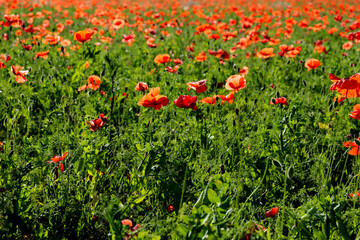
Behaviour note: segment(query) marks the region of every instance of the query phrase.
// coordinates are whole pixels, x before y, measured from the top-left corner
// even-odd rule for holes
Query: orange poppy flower
[[[74,40],[79,41],[77,42],[83,43],[91,39],[92,37],[92,32],[89,30],[81,30],[83,31],[79,31],[74,34]]]
[[[24,68],[20,66],[12,66],[11,70],[15,76],[15,79],[17,83],[23,83],[27,81],[27,78],[26,80],[25,75],[27,75],[29,71],[22,71],[20,70]]]
[[[349,155],[356,156],[360,154],[360,147],[355,141],[353,142],[347,141],[349,142],[343,142],[344,147],[351,148],[348,152]],[[360,140],[360,138],[356,139],[359,140]]]
[[[246,76],[248,74],[249,70],[247,66],[244,66],[243,68],[239,70],[239,74],[244,75],[242,76]]]
[[[169,102],[168,98],[166,96],[160,95],[159,96],[160,88],[161,87],[158,87],[150,89],[150,92],[144,96],[143,97],[139,102],[138,104],[139,106],[150,107],[154,108],[156,110],[160,110],[162,106],[167,106]]]
[[[204,51],[200,52],[198,56],[195,57],[195,58],[197,62],[201,62],[206,61],[207,57]]]
[[[44,52],[40,52],[36,53],[35,59],[41,57],[39,58],[48,59],[49,51],[50,50],[48,50]]]
[[[241,75],[231,75],[226,81],[226,83],[225,87],[227,90],[234,91],[234,93],[238,92],[241,89],[245,88],[246,84],[246,79]]]
[[[84,67],[86,70],[90,65],[91,64],[87,61],[86,60]]]
[[[281,98],[276,98],[272,99],[269,103],[271,105],[282,104],[287,106],[288,105],[287,100],[285,97],[279,97]]]
[[[315,59],[310,59],[305,62],[305,66],[308,70],[309,72],[311,69],[315,69],[321,65],[321,62],[319,60]]]
[[[87,80],[87,84],[82,86],[77,90],[79,91],[83,91],[87,89],[88,88],[89,88],[95,91],[99,88],[102,83],[101,79],[99,79],[101,78],[95,75],[90,75],[92,76],[89,76]]]
[[[214,96],[204,98],[198,102],[205,103],[209,104],[214,105],[216,104],[217,96],[218,95],[214,95]]]
[[[342,49],[346,50],[350,50],[352,48],[353,44],[354,43],[350,41],[348,42],[347,42],[342,45]]]
[[[208,79],[203,79],[205,80],[201,80],[197,82],[192,82],[186,83],[188,86],[188,92],[190,89],[194,89],[197,93],[201,93],[207,90],[207,86],[205,85],[207,80]]]
[[[218,95],[218,97],[222,99],[221,104],[225,104],[223,103],[228,102],[230,104],[232,104],[234,99],[234,92],[229,92],[231,93],[225,96],[226,95]]]
[[[356,104],[353,108],[353,110],[349,115],[351,118],[355,119],[360,120],[360,104]]]
[[[68,152],[65,152],[62,156],[56,155],[58,156],[53,156],[51,159],[51,161],[47,161],[47,163],[58,163],[59,161],[63,161],[68,154]]]
[[[154,59],[154,62],[159,65],[162,64],[164,64],[170,61],[171,60],[169,55],[167,54],[159,54],[161,55],[157,55]]]
[[[124,27],[125,25],[125,21],[121,19],[115,19],[112,24],[113,28],[117,30]]]
[[[274,49],[272,48],[265,48],[263,49],[258,52],[257,53],[257,57],[265,59],[267,59],[271,57],[273,57],[276,55],[273,53]]]

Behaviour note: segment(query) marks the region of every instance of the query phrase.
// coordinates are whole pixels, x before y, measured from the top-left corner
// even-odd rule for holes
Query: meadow
[[[36,0],[16,1],[0,0],[0,182],[0,239],[234,239],[360,239],[360,137],[360,55],[360,2],[327,0],[302,1],[186,0],[143,1]]]

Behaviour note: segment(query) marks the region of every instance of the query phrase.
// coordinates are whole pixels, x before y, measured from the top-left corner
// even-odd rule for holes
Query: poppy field
[[[327,0],[302,1],[186,0],[154,0],[150,1],[32,0],[16,1],[0,0],[0,100],[0,239],[243,239],[360,239],[360,2]]]

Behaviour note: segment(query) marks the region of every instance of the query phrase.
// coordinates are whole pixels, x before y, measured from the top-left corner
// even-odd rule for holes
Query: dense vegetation
[[[1,2],[0,81],[0,238],[6,239],[149,239],[360,239],[359,180],[360,164],[359,159],[360,105],[356,105],[360,96],[359,58],[360,26],[359,2],[343,3],[331,0],[306,2],[240,1],[163,1],[144,3],[108,1],[56,1],[5,1]]]

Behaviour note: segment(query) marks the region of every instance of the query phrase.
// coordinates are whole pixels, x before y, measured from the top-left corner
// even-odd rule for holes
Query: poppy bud
[[[325,67],[322,67],[322,71],[325,71]]]
[[[247,103],[248,102],[248,98],[246,96],[245,98],[245,102]]]
[[[101,77],[104,77],[105,75],[105,68],[103,68],[103,71],[101,73]]]
[[[236,115],[239,116],[239,109],[237,107],[235,110]]]
[[[12,26],[10,26],[9,29],[10,33],[12,30]]]
[[[273,84],[273,83],[269,86],[274,89],[277,87]]]
[[[22,98],[24,98],[24,95],[22,94],[19,96]]]
[[[128,88],[127,86],[126,88],[125,86],[124,91],[127,92]]]
[[[219,66],[218,71],[219,73],[221,69],[221,68]]]
[[[307,85],[305,80],[302,80],[302,82],[304,86],[305,88],[306,86]]]
[[[233,121],[233,127],[237,126],[236,125],[236,121],[234,119]]]
[[[353,63],[352,62],[351,67],[355,67],[356,65],[357,64]]]
[[[64,55],[65,54],[65,50],[64,46],[61,46],[61,53],[62,51]]]
[[[254,101],[254,104],[255,106],[258,100],[257,97]]]
[[[175,118],[177,115],[175,110],[174,113]]]
[[[299,64],[303,64],[303,61],[301,60],[300,59]]]
[[[236,64],[234,64],[233,67],[235,70],[237,68]]]

